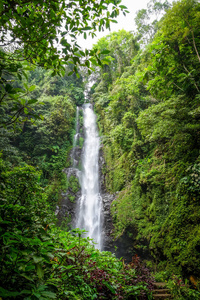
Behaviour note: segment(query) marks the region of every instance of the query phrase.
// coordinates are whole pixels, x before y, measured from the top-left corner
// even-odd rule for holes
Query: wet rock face
[[[100,146],[99,157],[99,182],[101,195],[103,194],[107,194],[105,179],[105,175],[103,173],[103,169],[105,165],[106,165],[105,160],[103,156],[103,152],[102,145]]]
[[[103,227],[102,225],[103,230],[102,234],[103,236],[103,250],[106,251],[114,251],[114,245],[112,237],[112,233],[114,228],[113,225],[112,218],[110,210],[110,207],[112,202],[115,198],[115,194],[111,194],[107,193],[106,188],[105,180],[105,176],[102,171],[105,165],[105,161],[103,155],[103,150],[101,145],[99,156],[99,173],[100,187],[100,191],[102,199],[102,203],[103,209],[102,208],[103,220]]]
[[[103,250],[105,251],[109,251],[116,254],[117,258],[125,255],[126,251],[125,247],[126,247],[125,243],[119,241],[114,241],[112,235],[114,231],[114,227],[110,209],[112,203],[115,199],[117,195],[117,193],[111,194],[107,192],[106,187],[105,175],[103,172],[106,166],[105,160],[103,154],[103,146],[101,146],[99,156],[99,172],[100,186],[100,190],[102,199],[102,203],[103,209],[102,208],[103,219],[102,217],[103,223],[103,234],[102,232],[103,238]],[[121,251],[118,250],[121,249]]]
[[[142,247],[138,247],[139,241],[136,240],[136,235],[137,231],[133,228],[127,228],[123,235],[116,240],[113,240],[114,225],[113,224],[110,208],[112,203],[116,198],[118,193],[110,194],[106,191],[105,176],[103,172],[105,168],[105,161],[103,155],[103,150],[101,146],[99,156],[99,182],[100,192],[102,200],[102,220],[103,224],[102,228],[103,251],[110,251],[116,255],[119,258],[123,257],[126,262],[130,262],[135,254],[139,255],[142,259],[151,259],[148,249],[148,245],[147,241],[141,241]],[[55,214],[57,215],[58,221],[58,225],[67,225],[70,230],[75,227],[77,212],[77,205],[78,201],[81,196],[81,188],[79,183],[80,173],[77,167],[81,161],[82,150],[79,146],[75,150],[74,156],[77,162],[74,167],[68,168],[62,171],[66,173],[68,180],[68,187],[67,192],[61,194],[61,199],[59,207],[57,207]]]
[[[114,228],[110,211],[110,206],[115,197],[115,195],[104,193],[105,194],[101,194],[103,207],[103,246],[103,250],[106,251],[111,251],[111,249],[114,250],[113,242],[112,237],[112,233]]]
[[[77,203],[81,195],[81,188],[79,182],[79,177],[80,173],[79,169],[81,168],[82,148],[82,142],[84,138],[82,125],[80,121],[80,115],[82,115],[82,109],[77,106],[76,121],[76,133],[74,137],[73,147],[70,156],[72,164],[72,167],[63,169],[63,171],[67,176],[68,187],[66,192],[61,192],[61,199],[59,205],[56,209],[55,213],[58,219],[58,225],[60,226],[63,224],[65,228],[70,228],[68,229],[74,228],[76,217],[76,213]]]
[[[73,159],[72,157],[73,161],[73,165],[74,165],[73,167],[78,169],[80,165],[81,161],[82,151],[81,147],[77,146],[73,151]],[[70,169],[69,167],[68,169]]]
[[[66,173],[68,180],[68,188],[66,193],[61,192],[61,200],[60,204],[55,213],[57,215],[58,221],[58,225],[61,226],[63,222],[65,224],[70,228],[73,228],[76,217],[76,208],[78,199],[81,197],[81,192],[78,175],[78,170],[74,168],[67,168],[62,171]]]
[[[99,168],[100,188],[103,206],[103,241],[104,239],[103,248],[104,251],[110,251],[116,255],[119,258],[123,257],[127,263],[132,262],[132,257],[136,254],[143,259],[152,259],[149,252],[148,247],[148,242],[144,240],[139,242],[136,238],[137,234],[137,229],[133,227],[127,228],[123,235],[116,240],[113,239],[114,227],[110,209],[112,202],[116,199],[118,192],[114,194],[110,194],[106,192],[105,176],[103,173],[103,169],[105,169],[105,161],[103,155],[103,149],[101,146],[99,156]],[[141,242],[141,246],[140,243]]]

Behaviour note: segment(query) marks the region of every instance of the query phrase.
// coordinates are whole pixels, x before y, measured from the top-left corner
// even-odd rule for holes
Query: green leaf
[[[15,92],[19,92],[24,93],[25,91],[23,89],[19,88],[15,88],[14,90]]]
[[[36,298],[41,299],[41,293],[40,293],[36,291],[37,292],[33,292],[33,294]]]
[[[27,114],[29,113],[28,109],[25,107],[24,108],[24,113]]]
[[[93,28],[88,26],[84,28],[82,29],[84,30],[91,30]]]
[[[123,5],[119,5],[120,8],[123,9],[127,9],[127,7]]]
[[[19,15],[21,12],[21,10],[19,6],[17,6],[17,11]]]
[[[85,65],[89,68],[90,67],[90,63],[87,59],[87,61],[85,61]]]
[[[81,57],[83,56],[79,53],[76,52],[73,54],[79,57]]]
[[[37,256],[34,255],[33,258],[34,263],[36,263],[36,264],[42,261],[43,259],[43,257]]]
[[[13,88],[10,84],[6,84],[5,89],[5,91],[9,93],[10,92],[11,92]]]
[[[85,53],[84,52],[80,50],[81,51],[79,51],[82,56],[85,56]]]
[[[23,290],[19,293],[22,295],[23,294],[31,294],[32,293],[31,290]]]
[[[115,294],[115,290],[112,285],[111,286],[108,282],[104,281],[103,282],[113,294]]]
[[[22,104],[24,106],[26,103],[26,99],[20,99],[21,106]]]
[[[9,291],[1,287],[0,288],[0,295],[3,297],[15,297],[21,294],[19,293],[21,292],[17,292]]]
[[[29,276],[25,274],[21,273],[20,275],[30,281],[34,282],[34,280]]]
[[[21,79],[22,81],[22,77],[21,74],[17,73],[17,75],[20,81]]]
[[[100,53],[103,54],[109,54],[111,52],[108,50],[104,50]]]
[[[44,272],[41,265],[39,264],[37,264],[36,267],[37,274],[40,279],[42,279],[44,275]]]
[[[56,299],[57,297],[58,296],[54,293],[50,291],[44,291],[40,293],[42,294],[41,295],[51,299]]]
[[[75,267],[73,265],[69,265],[67,266],[62,266],[62,268],[70,270],[68,269],[71,269]]]
[[[33,104],[39,101],[36,99],[30,99],[29,101],[28,99],[28,104]]]
[[[26,90],[28,90],[28,86],[24,81],[24,86]]]
[[[103,58],[102,63],[105,64],[109,65],[110,63],[110,61],[106,59],[104,59]]]
[[[33,86],[29,87],[29,92],[33,91],[36,87],[36,85],[31,85]]]

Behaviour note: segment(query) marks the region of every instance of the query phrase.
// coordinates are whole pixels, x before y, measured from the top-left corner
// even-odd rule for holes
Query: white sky
[[[93,47],[91,46],[97,42],[97,40],[104,36],[105,36],[114,31],[118,31],[119,30],[124,29],[127,31],[135,31],[136,29],[134,19],[138,10],[147,8],[147,3],[151,0],[121,0],[123,1],[119,4],[121,5],[125,5],[130,13],[125,16],[121,12],[120,14],[116,19],[118,23],[111,23],[111,31],[107,30],[103,32],[96,32],[97,36],[96,38],[87,37],[85,41],[82,37],[78,38],[78,44],[83,48],[91,49],[89,48]]]

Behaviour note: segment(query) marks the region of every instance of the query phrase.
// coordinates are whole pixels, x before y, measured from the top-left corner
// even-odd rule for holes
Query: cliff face
[[[99,156],[99,180],[100,192],[102,200],[102,220],[103,224],[102,229],[103,251],[110,251],[116,254],[117,257],[122,257],[128,262],[132,260],[132,256],[137,253],[140,257],[145,258],[149,256],[146,251],[138,250],[137,243],[135,239],[136,235],[136,230],[133,228],[129,228],[116,240],[113,239],[114,227],[110,209],[112,203],[116,198],[118,196],[118,192],[111,194],[107,192],[105,181],[105,175],[106,165],[103,153],[103,144],[100,149]],[[66,192],[62,192],[59,207],[57,207],[56,213],[58,220],[58,224],[61,226],[65,226],[67,225],[70,230],[75,227],[77,212],[77,205],[78,201],[81,196],[81,188],[79,182],[80,172],[78,168],[67,168],[62,171],[66,173],[68,182],[68,187]],[[82,150],[78,145],[74,151],[73,151],[77,166],[81,165]]]
[[[104,158],[103,149],[103,144],[100,149],[99,158],[99,173],[101,193],[103,208],[103,235],[104,239],[103,250],[106,251],[110,251],[116,255],[119,258],[123,257],[126,262],[131,262],[133,256],[136,254],[142,258],[142,259],[146,259],[151,260],[152,258],[149,252],[148,247],[148,243],[146,240],[138,241],[136,240],[137,234],[137,229],[133,227],[129,227],[116,241],[113,237],[114,230],[114,226],[110,208],[112,203],[118,196],[119,192],[112,194],[108,193],[106,187],[105,177],[106,173],[104,170],[106,170],[106,163]],[[137,246],[141,243],[147,247],[141,247]]]
[[[131,227],[129,228],[116,240],[113,239],[114,234],[114,228],[113,221],[110,208],[112,203],[118,196],[118,192],[111,194],[107,192],[106,185],[106,172],[107,168],[106,163],[104,158],[103,147],[103,143],[100,148],[99,155],[99,182],[100,192],[102,200],[102,220],[103,224],[102,229],[103,251],[110,251],[116,254],[117,257],[122,257],[128,262],[132,260],[132,256],[137,253],[140,257],[145,258],[149,256],[146,250],[139,250],[136,239],[137,233],[135,228]],[[82,148],[79,144],[78,141],[76,147],[72,150],[71,154],[71,158],[73,162],[74,167],[67,168],[62,171],[66,173],[68,185],[67,191],[61,193],[61,197],[59,205],[57,208],[56,213],[58,220],[58,224],[61,226],[68,227],[68,229],[73,229],[76,223],[77,209],[77,203],[81,196],[81,188],[79,182],[81,174],[81,168]],[[84,135],[79,133],[79,138],[84,139]],[[83,132],[83,130],[79,129]]]
[[[79,183],[78,172],[78,170],[74,168],[67,168],[62,171],[66,173],[68,180],[68,187],[66,192],[62,192],[61,194],[61,198],[59,206],[57,206],[56,214],[58,219],[58,223],[61,227],[63,225],[62,224],[70,229],[72,229],[74,226],[76,218],[76,212],[77,202],[78,200],[81,196],[81,191]]]
[[[78,125],[76,125],[77,129],[76,136],[76,142],[69,156],[73,166],[68,168],[63,169],[63,171],[67,177],[67,190],[61,193],[60,201],[58,205],[55,213],[58,219],[58,225],[66,227],[69,229],[75,228],[76,214],[78,200],[81,196],[81,188],[79,183],[80,171],[81,167],[82,149],[82,145],[84,138],[82,125],[79,129],[79,116],[78,115],[76,122]]]

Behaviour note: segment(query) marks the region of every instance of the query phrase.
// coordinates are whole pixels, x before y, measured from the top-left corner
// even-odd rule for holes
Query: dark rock
[[[114,244],[112,236],[112,233],[114,229],[112,218],[110,210],[111,204],[115,198],[116,194],[109,194],[106,189],[105,176],[104,172],[103,174],[103,170],[105,167],[105,160],[103,154],[103,148],[101,145],[99,153],[99,173],[100,193],[101,193],[103,210],[102,212],[103,216],[103,227],[102,225],[103,231],[102,233],[103,237],[103,250],[105,251],[109,251],[114,252]]]
[[[55,213],[58,219],[58,223],[59,227],[63,222],[65,227],[68,226],[69,228],[73,228],[75,223],[76,217],[76,213],[77,203],[79,199],[81,196],[81,188],[79,184],[78,183],[78,187],[74,190],[74,185],[70,187],[70,180],[71,178],[74,182],[73,178],[76,178],[75,187],[79,181],[80,177],[80,173],[79,168],[81,168],[82,149],[80,146],[80,138],[84,138],[83,134],[80,133],[82,130],[79,125],[79,118],[77,121],[76,131],[77,129],[76,136],[76,141],[75,146],[72,150],[70,156],[72,164],[73,167],[63,169],[63,172],[66,173],[68,180],[68,188],[66,193],[62,192],[61,195],[61,199],[59,205],[56,209]],[[80,110],[81,112],[81,108],[79,108]]]
[[[73,228],[74,226],[75,221],[76,217],[76,211],[77,203],[79,199],[81,196],[81,190],[80,185],[76,192],[74,191],[69,187],[66,193],[62,192],[61,195],[61,199],[59,207],[56,208],[56,210],[55,214],[57,215],[58,220],[58,224],[60,227],[63,223],[69,227],[69,229]],[[72,177],[77,179],[78,182],[79,180],[80,172],[78,169],[74,168],[66,168],[62,171],[66,173],[69,182]]]
[[[137,234],[137,229],[133,227],[130,227],[126,229],[122,236],[121,236],[115,241],[113,237],[114,227],[110,209],[112,202],[117,198],[118,192],[111,194],[107,193],[105,181],[105,175],[103,170],[106,170],[106,166],[105,161],[103,155],[103,147],[100,148],[99,163],[99,172],[100,186],[103,208],[103,251],[110,251],[116,255],[119,258],[123,257],[127,263],[132,261],[132,257],[136,254],[143,259],[152,259],[152,258],[149,252],[148,241],[144,240],[139,242],[136,238]]]
[[[115,196],[114,194],[104,193],[105,194],[101,194],[103,207],[103,246],[103,250],[105,251],[109,251],[112,249],[114,249],[112,237],[113,228],[114,229],[111,215],[110,208],[112,202],[115,198]]]

